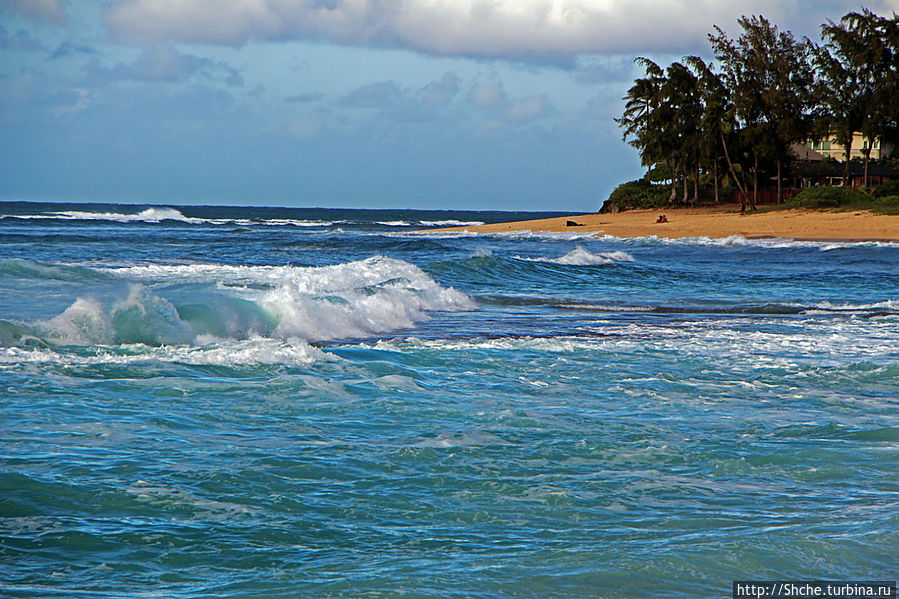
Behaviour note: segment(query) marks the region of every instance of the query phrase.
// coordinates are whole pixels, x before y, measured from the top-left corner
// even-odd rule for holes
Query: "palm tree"
[[[821,28],[838,58],[845,62],[846,70],[852,74],[857,90],[853,107],[858,109],[862,116],[860,128],[867,142],[863,151],[865,159],[864,174],[865,188],[868,184],[868,168],[871,150],[876,139],[885,135],[888,130],[897,126],[899,119],[899,100],[895,97],[899,81],[899,18],[895,15],[890,19],[879,16],[866,9],[845,15],[837,25],[831,22]]]
[[[797,41],[791,32],[781,32],[762,16],[744,17],[737,20],[744,32],[735,40],[731,40],[721,28],[716,27],[717,35],[710,34],[709,39],[717,56],[724,68],[724,79],[732,95],[735,111],[753,151],[753,209],[757,200],[758,178],[758,163],[760,154],[773,156],[777,165],[778,201],[782,201],[782,164],[788,156],[788,148],[792,142],[806,138],[810,131],[810,110],[812,79],[807,46]]]
[[[719,159],[719,140],[732,178],[741,194],[741,213],[745,213],[746,205],[746,191],[735,171],[730,155],[726,138],[735,127],[735,122],[730,94],[721,76],[714,72],[711,65],[706,64],[699,56],[688,56],[685,60],[696,74],[700,99],[703,110],[701,121],[701,149],[704,161],[711,166],[714,181],[715,203],[719,203],[718,165]]]
[[[822,46],[811,46],[819,78],[816,87],[823,114],[819,117],[820,133],[832,135],[845,150],[844,181],[849,182],[849,169],[854,133],[861,130],[865,117],[864,105],[866,94],[870,92],[862,83],[863,75],[860,69],[853,66],[853,56],[854,36],[848,35],[842,24],[838,25],[831,22],[822,26],[822,36],[828,41]]]
[[[670,107],[666,103],[664,95],[667,82],[663,69],[651,60],[637,57],[636,61],[644,67],[647,76],[636,80],[625,96],[626,103],[624,112],[621,118],[615,120],[623,130],[623,139],[638,150],[643,166],[650,168],[657,163],[666,163],[672,176],[672,198],[674,198],[676,181],[675,167],[672,163],[673,154],[670,136],[666,129],[670,114]]]

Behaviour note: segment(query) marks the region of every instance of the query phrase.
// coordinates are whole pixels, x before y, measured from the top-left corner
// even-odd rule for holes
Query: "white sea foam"
[[[591,350],[600,349],[606,341],[598,338],[580,337],[549,337],[545,338],[525,336],[521,337],[489,339],[485,338],[463,339],[424,339],[409,337],[403,339],[381,340],[373,345],[374,349],[404,353],[423,350],[463,352],[474,350],[529,351],[535,351],[553,353],[570,353]]]
[[[446,220],[441,220],[431,221],[423,220],[419,222],[420,225],[425,226],[442,226],[446,227],[467,226],[477,226],[485,224],[483,221],[462,221],[451,219]]]
[[[515,256],[519,259],[530,261],[569,265],[606,265],[621,262],[633,262],[634,258],[628,253],[621,251],[617,251],[602,253],[593,253],[580,246],[579,246],[562,256],[557,258],[530,258]]]
[[[231,366],[269,364],[279,364],[304,366],[314,362],[340,360],[337,356],[314,347],[299,339],[280,340],[257,338],[238,341],[221,341],[200,346],[171,346],[151,347],[143,345],[133,345],[116,347],[99,346],[89,355],[82,355],[51,348],[15,347],[0,348],[0,365],[19,365],[25,363],[44,364],[71,367],[81,367],[110,364],[125,365],[145,364],[151,362],[178,363],[182,364]]]
[[[432,352],[457,354],[470,360],[506,362],[511,352],[517,364],[529,363],[522,353],[554,354],[560,362],[583,362],[606,363],[595,352],[609,356],[610,364],[620,355],[668,356],[676,354],[680,358],[701,361],[713,368],[715,364],[727,364],[728,371],[736,370],[753,371],[773,368],[815,371],[852,362],[869,361],[879,367],[896,364],[894,347],[899,346],[899,333],[894,319],[845,319],[822,326],[811,314],[807,321],[797,321],[793,327],[780,330],[747,331],[745,319],[685,320],[673,327],[664,325],[634,324],[622,325],[617,321],[597,322],[590,327],[598,336],[511,337],[503,338],[441,339],[404,338],[377,341],[372,347],[380,351],[416,354]],[[782,326],[784,321],[773,315],[771,322]]]
[[[825,311],[859,311],[880,310],[899,311],[899,300],[886,300],[886,301],[864,304],[848,304],[850,303],[837,304],[827,301],[820,302],[814,305],[814,307]]]
[[[258,224],[269,226],[284,226],[307,227],[325,227],[334,225],[336,221],[301,220],[293,219],[267,219]]]
[[[504,232],[492,232],[472,231],[467,229],[459,231],[426,230],[416,231],[407,231],[391,233],[395,236],[403,236],[424,237],[436,239],[448,239],[474,237],[494,237],[502,239],[524,239],[547,240],[564,240],[569,241],[583,239],[595,239],[599,233],[591,232],[535,232],[528,230],[519,230]]]
[[[511,445],[511,443],[499,436],[485,431],[479,431],[454,432],[444,432],[439,434],[435,437],[425,437],[416,442],[411,444],[410,447],[423,448],[450,448],[480,446],[495,445]]]
[[[822,251],[860,247],[887,247],[896,248],[899,242],[885,241],[843,241],[837,242],[827,241],[796,240],[785,238],[747,238],[741,235],[734,235],[722,238],[707,237],[703,236],[688,238],[665,238],[655,235],[640,237],[619,237],[611,235],[603,235],[601,239],[611,241],[629,243],[679,245],[695,245],[717,247],[741,247],[745,246],[775,249],[804,248],[816,248]]]

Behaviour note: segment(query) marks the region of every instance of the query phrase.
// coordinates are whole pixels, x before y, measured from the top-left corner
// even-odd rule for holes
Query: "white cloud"
[[[525,98],[517,99],[511,101],[508,107],[506,113],[508,119],[515,122],[528,122],[548,115],[551,111],[551,106],[546,96],[534,96]]]
[[[100,83],[128,80],[151,82],[170,82],[183,81],[197,74],[201,74],[207,77],[223,78],[228,85],[243,85],[243,79],[237,70],[223,63],[194,55],[183,53],[168,45],[148,46],[132,63],[121,63],[109,68],[101,66],[98,60],[94,59],[86,65],[85,71],[93,82]]]
[[[475,85],[472,89],[470,95],[472,102],[477,106],[485,110],[491,111],[499,109],[506,105],[507,101],[505,92],[501,83],[497,81],[492,81]]]
[[[469,98],[472,104],[488,113],[492,118],[507,122],[522,124],[548,116],[553,113],[554,109],[547,96],[543,95],[509,99],[501,82],[497,81],[491,81],[474,85],[469,94]]]
[[[62,24],[67,23],[67,14],[60,0],[0,0],[0,7],[6,5],[23,14],[27,17],[34,20]]]
[[[424,86],[419,92],[419,102],[423,107],[435,109],[445,106],[451,102],[459,90],[460,78],[453,73],[445,73],[440,81],[434,81]]]
[[[796,14],[799,0],[758,0],[751,8],[736,0],[302,0],[133,0],[109,8],[106,23],[119,38],[135,42],[173,41],[239,45],[251,40],[319,39],[344,44],[406,47],[432,54],[516,58],[565,56],[583,53],[612,53],[674,49],[704,41],[713,24],[732,26],[743,12],[763,13],[774,21],[786,14]]]
[[[379,111],[381,116],[397,121],[431,121],[439,118],[452,103],[460,88],[460,79],[455,73],[447,72],[439,80],[430,82],[418,89],[405,89],[393,81],[383,81],[366,84],[351,91],[339,100],[339,104],[355,108],[375,109]]]

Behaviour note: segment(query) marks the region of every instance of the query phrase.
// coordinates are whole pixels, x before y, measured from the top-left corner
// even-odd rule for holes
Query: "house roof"
[[[800,160],[813,161],[823,161],[826,157],[822,154],[803,144],[795,143],[791,145],[790,150],[796,158]]]

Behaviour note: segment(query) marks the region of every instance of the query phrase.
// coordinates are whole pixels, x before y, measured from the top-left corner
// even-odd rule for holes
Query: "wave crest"
[[[517,258],[529,261],[568,265],[607,265],[622,262],[634,262],[634,258],[628,253],[621,251],[617,251],[601,253],[593,253],[578,245],[577,247],[559,258],[526,258],[517,256]]]
[[[252,267],[213,265],[153,265],[102,270],[108,276],[131,283],[127,298],[106,306],[91,297],[79,297],[59,316],[32,325],[38,337],[52,344],[73,345],[138,344],[152,346],[201,344],[224,339],[246,339],[257,336],[308,342],[369,337],[412,327],[429,318],[429,312],[473,310],[476,305],[465,293],[441,286],[414,264],[382,257],[322,267]]]

